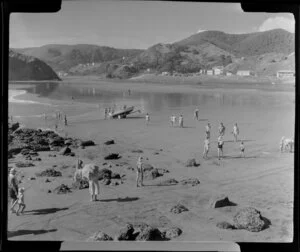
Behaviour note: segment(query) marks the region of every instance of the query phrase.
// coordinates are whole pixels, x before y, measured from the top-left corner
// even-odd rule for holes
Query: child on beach
[[[241,157],[244,157],[245,159],[245,155],[244,150],[245,152],[245,147],[243,143],[243,140],[240,145],[240,153]]]
[[[239,129],[237,125],[237,123],[235,123],[233,127],[233,132],[232,132],[234,136],[235,140],[235,142],[237,142],[237,138],[239,133]]]
[[[150,120],[150,117],[148,113],[147,113],[145,118],[146,120],[146,124],[147,126]]]
[[[26,207],[25,203],[24,202],[24,190],[25,192],[24,188],[19,188],[18,196],[18,200],[17,203],[19,207],[16,213],[16,215],[20,215],[19,214],[20,209],[22,214],[23,212]],[[22,211],[21,209],[22,207]]]
[[[179,127],[183,128],[183,117],[181,114],[179,117]]]
[[[143,169],[142,164],[143,166],[142,159],[143,159],[141,155],[138,159],[137,164],[137,173],[136,182],[136,186],[139,187],[139,183],[140,181],[140,185],[143,186],[144,186],[143,183]]]
[[[205,131],[207,140],[208,139],[210,139],[210,134],[211,126],[209,122],[206,126]]]
[[[207,158],[208,156],[207,157],[208,154],[210,142],[209,143],[209,138],[206,138],[204,141],[204,147],[203,158]]]
[[[225,127],[221,121],[219,128],[219,136],[224,136],[225,132]]]
[[[218,147],[218,158],[220,161],[220,157],[223,157],[223,145],[224,143],[221,135],[220,137],[219,135],[218,139],[218,143],[217,141]],[[222,156],[221,154],[222,152]]]

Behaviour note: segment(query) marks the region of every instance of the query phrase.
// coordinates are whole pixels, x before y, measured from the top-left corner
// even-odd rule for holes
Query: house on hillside
[[[206,73],[208,75],[213,75],[213,70],[207,70]]]
[[[162,72],[161,75],[165,76],[169,75],[169,73],[165,71],[166,72]]]
[[[237,73],[238,76],[250,76],[251,75],[251,71],[249,70],[238,70]]]
[[[281,70],[277,72],[277,78],[283,78],[294,77],[295,75],[295,71],[289,70]]]

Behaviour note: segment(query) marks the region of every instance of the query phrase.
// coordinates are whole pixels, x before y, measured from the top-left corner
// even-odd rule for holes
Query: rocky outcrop
[[[48,169],[47,169],[41,172],[36,174],[37,176],[42,177],[57,177],[62,176],[62,173],[59,171],[54,170],[56,169],[50,168]]]
[[[170,209],[170,213],[171,212],[175,214],[179,214],[186,211],[189,211],[188,208],[187,208],[181,204],[178,204],[174,206]]]
[[[113,140],[109,140],[103,143],[106,145],[110,145],[115,144],[115,141]]]
[[[261,214],[259,211],[252,207],[247,207],[238,211],[234,218],[233,217],[234,225],[237,229],[245,229],[252,232],[257,232],[261,231],[266,228],[270,225],[270,221],[267,219],[261,216]]]
[[[141,227],[138,235],[135,240],[138,241],[155,241],[164,240],[164,238],[162,234],[159,229],[152,227],[148,225],[145,225]]]
[[[105,233],[101,231],[99,231],[97,232],[87,239],[87,241],[111,241],[114,239]]]
[[[162,232],[164,237],[166,238],[164,239],[173,239],[181,235],[182,234],[182,230],[180,228],[176,227],[173,227],[169,228]]]
[[[89,183],[87,179],[88,178],[82,177],[84,178],[77,178],[77,180],[72,184],[72,188],[75,189],[79,189],[79,190],[87,188],[89,188]]]
[[[120,155],[117,153],[112,153],[104,157],[105,160],[115,160],[120,158]]]
[[[80,146],[86,147],[90,146],[94,146],[95,144],[92,140],[89,140],[85,141],[81,141]]]
[[[229,206],[235,206],[236,204],[230,201],[229,202],[228,196],[223,195],[219,195],[219,196],[212,197],[209,204],[211,208],[217,208]]]
[[[44,62],[34,57],[21,54],[16,52],[12,50],[9,50],[9,80],[60,80],[60,79],[57,75],[52,69],[51,67]]]
[[[117,240],[121,241],[122,240],[132,241],[135,240],[134,231],[135,231],[133,225],[131,224],[126,224],[126,226],[120,230],[120,231],[117,237]]]

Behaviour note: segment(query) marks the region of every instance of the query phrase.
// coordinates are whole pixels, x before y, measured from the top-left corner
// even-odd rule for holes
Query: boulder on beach
[[[99,231],[97,232],[87,239],[87,241],[111,241],[114,239],[105,233],[101,231]]]
[[[190,179],[185,179],[180,181],[181,184],[184,185],[190,185],[194,186],[200,184],[200,181],[196,178],[188,178]]]
[[[71,190],[67,185],[63,184],[59,185],[61,186],[56,187],[53,191],[54,192],[57,194],[63,194],[70,193],[71,191]]]
[[[219,228],[224,229],[235,229],[235,226],[227,222],[223,221],[224,222],[219,222],[215,225]]]
[[[187,208],[181,204],[178,204],[174,206],[170,209],[170,212],[177,214],[187,211],[189,211],[188,208]]]
[[[105,160],[115,160],[120,158],[120,155],[117,153],[112,153],[104,157]]]
[[[233,217],[234,225],[237,229],[245,229],[252,232],[257,232],[261,231],[266,228],[270,225],[270,221],[267,219],[261,216],[261,214],[259,211],[252,207],[247,207],[238,211],[234,218]]]
[[[160,186],[164,186],[175,185],[179,183],[178,181],[172,178],[170,179],[169,179],[162,181],[157,184]]]
[[[135,230],[134,229],[133,225],[131,224],[126,224],[126,226],[121,229],[117,237],[117,240],[122,241],[122,240],[125,241],[123,240],[131,241],[135,240],[135,236],[133,234]]]
[[[116,173],[112,173],[111,175],[111,179],[121,179],[121,178],[120,174]]]
[[[48,169],[47,169],[41,172],[36,174],[38,176],[43,177],[47,176],[45,177],[57,177],[62,176],[62,173],[59,171],[54,170],[56,169],[50,168]]]
[[[65,147],[64,147],[60,150],[59,154],[64,155],[70,154],[71,153],[71,149],[67,146]]]
[[[161,233],[159,229],[152,227],[148,225],[144,225],[144,226],[140,228],[140,231],[138,235],[135,240],[138,241],[159,241],[164,240],[163,234]]]
[[[191,159],[188,159],[186,162],[185,166],[188,167],[198,167],[200,164],[197,163],[195,159],[195,158]]]
[[[168,239],[172,239],[177,237],[181,235],[182,234],[182,230],[180,228],[176,227],[172,227],[170,228],[169,228],[164,231],[163,232],[165,238]]]
[[[81,141],[80,146],[86,147],[91,146],[95,146],[95,144],[92,140],[89,140],[85,141]]]
[[[115,144],[115,141],[113,140],[109,140],[103,143],[106,145],[110,145]]]
[[[36,166],[32,163],[28,162],[18,162],[14,165],[16,165],[16,167],[21,168],[31,167]]]
[[[236,204],[230,201],[229,202],[228,196],[222,195],[218,195],[220,196],[215,196],[210,199],[209,206],[212,208],[217,208],[229,206],[235,206]]]

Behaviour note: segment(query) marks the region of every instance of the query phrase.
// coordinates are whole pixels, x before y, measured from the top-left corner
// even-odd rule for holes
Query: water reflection
[[[153,111],[160,111],[164,109],[173,109],[190,106],[204,106],[209,108],[218,107],[223,108],[227,107],[248,106],[257,109],[261,108],[263,106],[270,106],[279,105],[287,99],[282,95],[269,94],[266,92],[245,92],[241,93],[237,92],[225,92],[208,89],[200,92],[196,91],[193,93],[164,93],[154,92],[120,91],[114,91],[104,90],[94,87],[80,87],[58,83],[49,82],[47,83],[34,83],[32,87],[23,88],[30,93],[37,94],[42,97],[46,97],[54,99],[71,99],[71,97],[78,101],[101,104],[105,106],[120,105],[124,104],[131,105],[136,105],[140,106],[142,110]]]

